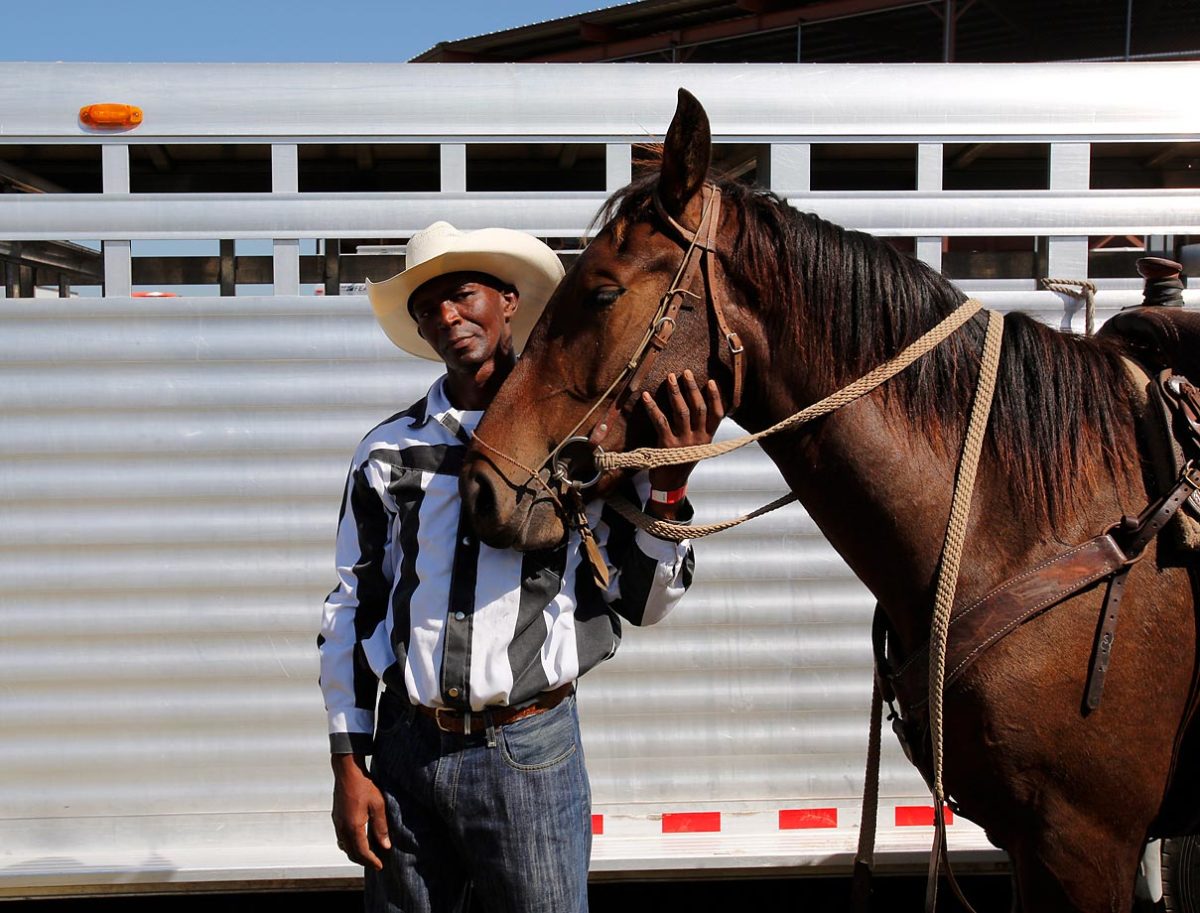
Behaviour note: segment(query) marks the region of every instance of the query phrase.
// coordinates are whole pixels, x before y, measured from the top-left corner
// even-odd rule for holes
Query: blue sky
[[[60,0],[56,2],[13,0],[17,9],[4,14],[7,38],[0,44],[0,60],[158,62],[403,62],[437,43],[615,5],[611,0],[489,0],[345,0],[340,4],[314,0],[106,0]]]

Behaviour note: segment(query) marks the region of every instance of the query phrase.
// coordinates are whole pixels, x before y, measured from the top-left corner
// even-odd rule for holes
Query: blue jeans
[[[386,694],[381,703],[371,775],[386,799],[391,851],[373,848],[384,862],[383,872],[366,871],[365,902],[367,913],[448,913],[466,909],[468,896],[490,913],[587,913],[587,870],[591,846],[590,789],[584,762],[574,695],[550,710],[493,729],[494,743],[487,732],[468,736],[442,732],[434,720],[414,712],[405,700]]]

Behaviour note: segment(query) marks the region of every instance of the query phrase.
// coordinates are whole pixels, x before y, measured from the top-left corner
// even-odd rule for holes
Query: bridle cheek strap
[[[727,347],[730,356],[733,388],[730,414],[736,411],[741,402],[744,383],[745,365],[745,350],[741,340],[737,333],[730,330],[719,300],[712,291],[716,286],[715,273],[721,269],[719,259],[715,257],[705,258],[709,270],[708,283],[713,311],[721,336]]]
[[[715,185],[705,184],[702,190],[704,197],[700,224],[696,232],[691,231],[669,215],[656,192],[653,197],[654,204],[661,218],[678,233],[685,246],[684,257],[679,269],[663,298],[646,339],[630,361],[631,373],[614,397],[604,417],[589,434],[589,442],[595,446],[600,445],[619,412],[631,407],[630,399],[641,390],[657,358],[666,347],[677,326],[677,319],[685,298],[690,297],[702,302],[713,301],[718,312],[711,286],[707,285],[711,270],[704,269],[713,254],[721,206],[721,192]],[[698,283],[701,287],[702,294],[692,290]]]
[[[733,380],[732,403],[727,414],[734,413],[741,403],[745,372],[745,350],[739,335],[730,330],[720,300],[715,291],[717,287],[716,279],[720,269],[718,254],[717,235],[721,222],[722,199],[720,188],[707,182],[702,189],[709,194],[697,232],[690,231],[668,212],[656,192],[652,198],[660,218],[673,228],[687,246],[688,267],[684,276],[676,284],[675,289],[689,289],[695,277],[694,265],[700,271],[706,294],[706,302],[710,303],[719,332],[729,353]],[[690,260],[693,251],[698,249],[702,252],[696,261]]]

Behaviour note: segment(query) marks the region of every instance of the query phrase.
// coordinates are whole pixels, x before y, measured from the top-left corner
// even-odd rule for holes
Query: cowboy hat
[[[417,324],[409,309],[409,298],[418,287],[430,280],[449,273],[463,271],[486,273],[516,288],[520,296],[517,312],[512,320],[512,336],[515,350],[521,350],[549,298],[564,274],[563,266],[553,251],[543,242],[524,232],[501,228],[460,231],[445,221],[439,221],[412,236],[407,245],[405,271],[381,282],[367,282],[368,296],[379,324],[393,343],[411,354],[434,360],[440,360],[434,348],[419,335]]]

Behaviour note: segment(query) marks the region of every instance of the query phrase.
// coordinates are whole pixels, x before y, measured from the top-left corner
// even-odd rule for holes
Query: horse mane
[[[770,337],[782,341],[781,351],[804,352],[805,369],[818,388],[831,392],[894,356],[957,307],[967,296],[926,264],[865,233],[845,229],[810,213],[800,212],[769,191],[719,177],[723,206],[737,214],[738,237],[720,253],[727,273],[742,288],[761,290],[754,303]],[[1004,344],[987,440],[990,456],[1011,468],[1014,496],[1030,507],[1031,517],[1053,528],[1069,519],[1083,496],[1128,470],[1130,458],[1115,441],[1130,407],[1117,343],[1058,332],[1019,312],[1005,315]],[[956,458],[974,388],[985,328],[979,315],[938,347],[883,386],[883,401],[926,430],[934,446]],[[653,200],[658,174],[655,168],[612,196],[596,219],[608,223],[619,245],[632,223],[656,219]]]

